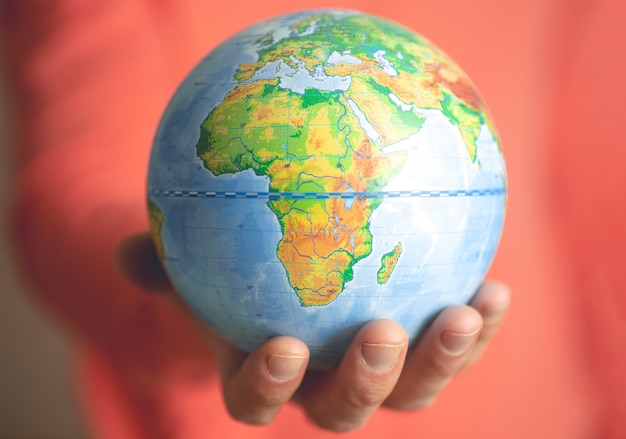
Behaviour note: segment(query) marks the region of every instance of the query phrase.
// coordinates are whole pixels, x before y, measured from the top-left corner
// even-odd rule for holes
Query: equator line
[[[449,197],[472,197],[501,196],[506,194],[506,188],[494,188],[490,189],[456,190],[414,190],[392,191],[362,192],[291,192],[237,191],[201,191],[179,190],[150,190],[148,195],[159,197],[190,198],[263,199],[275,200],[280,199],[344,199],[367,198],[394,198],[413,197],[426,198]]]

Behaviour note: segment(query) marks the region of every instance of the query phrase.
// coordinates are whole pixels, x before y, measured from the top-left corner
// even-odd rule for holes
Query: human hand
[[[253,424],[270,424],[285,402],[292,400],[301,405],[311,419],[322,428],[338,432],[354,430],[364,425],[373,412],[382,406],[400,410],[413,410],[428,407],[455,375],[479,358],[503,322],[510,300],[509,288],[497,282],[484,282],[469,305],[451,306],[442,311],[429,326],[417,344],[409,350],[407,334],[399,324],[389,320],[376,320],[365,325],[356,335],[338,368],[327,371],[307,370],[309,351],[303,342],[293,337],[281,336],[269,340],[249,354],[237,349],[201,322],[189,312],[191,318],[198,321],[198,327],[212,350],[221,374],[225,402],[232,417],[243,422]],[[119,245],[117,263],[124,276],[134,284],[147,291],[160,292],[171,295],[173,306],[186,307],[173,291],[159,261],[148,233],[129,237]]]

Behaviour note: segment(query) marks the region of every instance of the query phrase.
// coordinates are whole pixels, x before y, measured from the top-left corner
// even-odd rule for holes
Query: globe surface
[[[173,283],[189,306],[208,324],[237,346],[249,351],[273,336],[287,334],[304,340],[310,348],[313,366],[336,365],[358,328],[375,318],[390,318],[402,324],[414,341],[425,324],[445,306],[469,302],[488,269],[501,236],[506,200],[506,173],[498,137],[486,108],[473,84],[454,62],[430,42],[402,26],[383,19],[351,11],[319,10],[301,12],[264,21],[232,37],[204,58],[182,83],[166,110],[156,135],[149,166],[148,201],[153,235],[162,261]]]

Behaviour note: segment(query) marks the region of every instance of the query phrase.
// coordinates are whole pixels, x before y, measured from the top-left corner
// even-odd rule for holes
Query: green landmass
[[[383,255],[381,259],[381,267],[377,273],[377,282],[382,285],[387,283],[395,268],[397,264],[399,258],[402,252],[402,246],[400,242],[398,242],[392,251]]]
[[[419,109],[439,109],[459,130],[471,160],[477,161],[476,142],[483,124],[492,127],[484,106],[465,74],[440,51],[410,31],[376,18],[359,15],[336,16],[329,14],[318,14],[292,25],[293,34],[276,42],[272,33],[258,37],[258,61],[241,65],[234,78],[240,83],[209,113],[201,125],[196,151],[207,169],[216,175],[252,170],[256,175],[269,177],[269,191],[274,192],[374,192],[382,190],[401,169],[406,159],[406,151],[385,153],[384,148],[406,139],[421,129],[425,119]],[[370,217],[381,201],[375,198],[356,197],[349,202],[343,199],[281,199],[268,201],[268,206],[278,218],[283,236],[277,246],[277,254],[303,306],[325,305],[333,301],[353,277],[353,264],[372,253],[372,237],[369,228]],[[300,94],[280,87],[278,78],[251,80],[260,68],[279,60],[297,70],[302,62],[310,72],[321,67],[326,75],[352,78],[348,91],[307,88]],[[394,251],[384,256],[378,276],[378,283],[387,282],[401,252],[399,242]],[[353,109],[355,104],[379,136],[375,142],[371,139]],[[334,52],[349,55],[360,62],[325,64]],[[303,35],[313,24],[317,31]],[[388,73],[391,65],[396,74]]]
[[[442,111],[454,125],[458,127],[462,138],[467,148],[472,162],[476,161],[477,153],[476,142],[479,136],[484,120],[481,112],[474,109],[465,104],[450,93],[444,92],[443,94],[444,98],[442,102]]]

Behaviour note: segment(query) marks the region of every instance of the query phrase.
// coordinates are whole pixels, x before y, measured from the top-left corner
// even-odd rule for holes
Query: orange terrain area
[[[436,63],[428,66],[428,70],[435,83],[442,85],[458,98],[464,102],[467,106],[476,110],[481,110],[484,106],[480,96],[475,88],[468,78],[454,71],[450,72],[446,66]]]
[[[345,200],[332,199],[325,202],[325,209],[330,215],[305,216],[299,211],[293,210],[284,217],[284,236],[279,244],[277,254],[285,267],[291,284],[305,306],[329,304],[343,291],[346,273],[356,261],[370,252],[371,238],[368,233],[363,232],[371,211],[365,199],[355,199],[350,209],[345,209]]]

